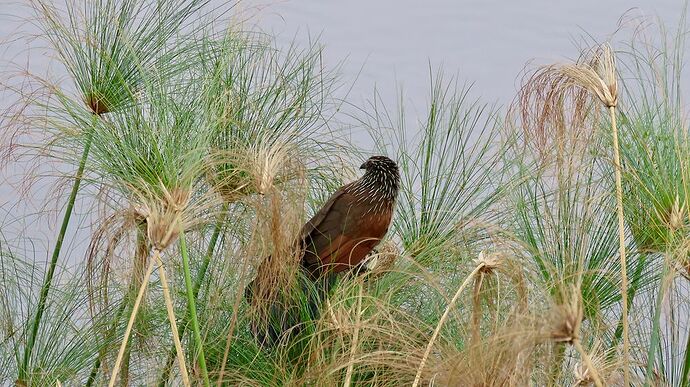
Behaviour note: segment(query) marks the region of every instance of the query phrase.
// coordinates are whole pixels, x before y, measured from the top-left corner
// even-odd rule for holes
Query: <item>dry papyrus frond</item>
[[[559,159],[567,157],[567,153],[573,154],[587,145],[594,131],[597,109],[592,109],[594,103],[598,100],[607,107],[617,106],[619,96],[614,55],[609,45],[605,44],[593,49],[588,55],[583,55],[576,63],[554,64],[540,67],[524,81],[517,98],[511,107],[509,113],[509,120],[519,119],[517,125],[521,127],[524,133],[526,143],[536,148],[543,160],[553,151],[559,151]]]
[[[211,184],[220,194],[225,202],[232,203],[244,197],[254,194],[265,195],[274,188],[289,182],[302,180],[306,173],[306,168],[293,146],[287,143],[274,142],[269,144],[260,143],[249,146],[240,146],[230,151],[215,150],[210,161],[213,165],[209,177]]]
[[[164,196],[160,202],[150,201],[144,205],[144,212],[147,222],[147,235],[149,240],[157,251],[164,251],[170,244],[176,240],[182,228],[181,221],[184,214],[184,210],[189,200],[189,190],[177,189],[169,191],[163,187]]]
[[[558,65],[551,66],[552,70],[563,75],[568,79],[570,84],[583,88],[594,94],[607,107],[615,107],[618,102],[618,86],[617,81],[615,57],[611,48],[608,44],[604,44],[594,50],[591,59],[586,63],[581,63]]]
[[[609,386],[619,386],[623,385],[623,375],[619,370],[620,364],[616,361],[616,357],[613,353],[615,348],[606,350],[601,347],[601,342],[597,341],[591,347],[588,353],[591,365],[595,368],[595,372],[592,371],[582,358],[578,363],[574,365],[573,374],[575,381],[574,386],[591,386],[595,385],[595,373]]]
[[[548,334],[552,340],[569,344],[579,339],[580,326],[583,319],[583,310],[581,298],[581,292],[577,287],[572,286],[568,293],[564,295],[567,299],[562,303],[553,308],[552,324],[550,326],[550,331]]]

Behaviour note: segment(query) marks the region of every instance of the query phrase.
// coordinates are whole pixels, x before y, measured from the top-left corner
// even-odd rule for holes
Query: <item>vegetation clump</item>
[[[350,114],[337,69],[324,67],[320,45],[281,47],[268,35],[226,26],[233,7],[213,8],[208,0],[96,0],[88,2],[31,0],[54,62],[64,67],[69,79],[55,80],[21,72],[21,87],[6,73],[6,90],[17,97],[15,106],[1,118],[3,167],[23,166],[27,183],[46,179],[69,194],[56,193],[62,223],[48,253],[24,235],[0,240],[0,383],[30,386],[53,385],[442,385],[522,386],[527,385],[618,385],[687,386],[690,382],[690,141],[680,86],[684,43],[682,32],[672,40],[637,31],[631,39],[590,44],[576,61],[538,67],[528,71],[513,102],[504,110],[472,98],[472,89],[431,70],[428,103],[416,120],[403,105],[388,109],[380,94]],[[326,298],[302,276],[296,242],[301,227],[336,189],[354,178],[356,167],[372,153],[394,158],[400,169],[401,185],[389,233],[358,269],[337,276]],[[364,150],[344,140],[344,118],[368,129],[373,147]],[[90,238],[84,257],[72,251],[71,230],[89,220],[79,233]],[[267,318],[276,302],[290,303],[289,321]],[[273,346],[256,339],[257,327],[277,334]],[[269,286],[246,296],[244,290],[256,277]],[[318,314],[310,309],[314,299],[321,299]]]

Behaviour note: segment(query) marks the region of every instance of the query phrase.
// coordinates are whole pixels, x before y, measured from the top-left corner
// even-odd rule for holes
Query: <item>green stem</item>
[[[222,211],[217,221],[212,235],[201,267],[197,273],[194,283],[193,290],[193,294],[194,300],[197,300],[201,285],[204,279],[222,229],[223,224],[226,217],[227,205],[223,205]],[[176,356],[176,350],[174,344],[170,348],[166,363],[162,373],[159,379],[158,386],[161,387],[165,386],[170,376],[170,372]],[[183,338],[189,321],[187,317],[190,313],[188,308],[187,312],[183,317],[179,323],[179,337]]]
[[[658,346],[660,338],[660,320],[663,301],[665,293],[665,281],[669,271],[668,264],[668,256],[666,256],[664,260],[664,265],[660,279],[658,292],[655,305],[655,309],[650,341],[647,357],[647,362],[645,380],[645,387],[650,386],[650,380],[653,376],[654,366],[656,354],[656,350]]]
[[[199,355],[199,362],[205,387],[209,387],[210,386],[201,337],[197,316],[194,292],[192,283],[188,256],[184,231],[182,231],[179,236],[181,253],[182,255],[185,284],[187,296],[189,316],[191,322],[195,340],[198,347]]]
[[[63,243],[67,228],[69,224],[78,191],[80,186],[93,137],[93,132],[91,129],[87,135],[79,166],[76,174],[75,179],[69,198],[61,226],[52,255],[50,264],[40,292],[37,310],[31,326],[31,332],[28,338],[27,345],[24,352],[23,361],[19,368],[19,381],[27,381],[28,371],[30,361],[38,333],[41,320],[46,307],[47,299]]]

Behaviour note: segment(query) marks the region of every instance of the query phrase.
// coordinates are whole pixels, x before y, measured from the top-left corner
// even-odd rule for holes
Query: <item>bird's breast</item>
[[[347,221],[350,225],[346,233],[352,237],[375,238],[382,238],[388,230],[392,216],[392,211],[370,211],[366,212],[358,211],[352,211],[349,215]]]

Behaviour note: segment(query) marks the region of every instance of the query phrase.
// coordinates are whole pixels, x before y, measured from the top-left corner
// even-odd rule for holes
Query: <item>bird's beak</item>
[[[360,167],[360,169],[366,169],[366,168],[368,164],[368,162],[363,163]]]

